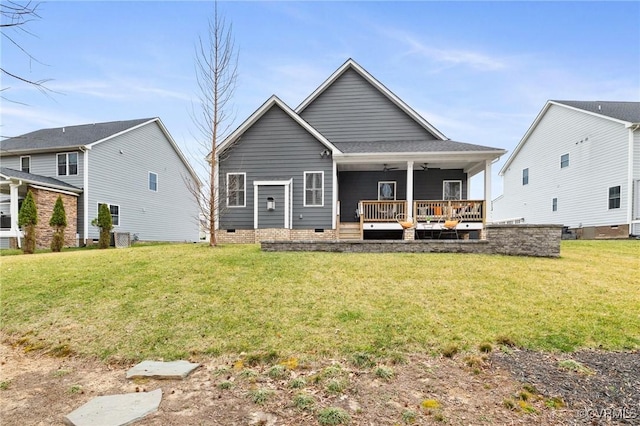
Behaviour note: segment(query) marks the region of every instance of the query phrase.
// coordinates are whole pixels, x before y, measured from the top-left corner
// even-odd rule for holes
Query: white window
[[[609,190],[609,196],[608,201],[609,209],[615,209],[620,208],[621,204],[621,188],[620,186],[616,186],[614,187],[610,187]]]
[[[396,200],[396,181],[378,181],[378,201],[389,200]]]
[[[246,173],[227,173],[227,207],[246,207]]]
[[[561,168],[564,168],[569,166],[569,154],[565,154],[561,156]]]
[[[317,206],[324,206],[324,192],[323,188],[324,172],[321,171],[317,172],[304,172],[304,207]]]
[[[101,204],[106,204],[108,207],[112,218],[112,222],[113,226],[119,226],[120,224],[120,209],[118,205],[112,204],[102,203],[98,203],[98,213],[100,208]]]
[[[78,153],[63,153],[61,154],[57,154],[57,176],[78,175]]]
[[[23,172],[30,173],[30,156],[24,156],[20,157],[20,170]]]
[[[150,191],[157,192],[158,190],[158,177],[157,173],[149,172],[148,177],[148,187]]]
[[[462,200],[462,180],[443,180],[443,200]]]

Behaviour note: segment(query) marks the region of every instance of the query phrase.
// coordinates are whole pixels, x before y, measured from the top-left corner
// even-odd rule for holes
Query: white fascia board
[[[217,156],[237,140],[256,122],[275,105],[282,109],[283,111],[320,142],[335,154],[340,153],[339,149],[336,147],[314,128],[275,95],[273,95],[263,104],[217,147],[216,152]],[[210,154],[207,158],[210,158]]]
[[[497,159],[507,151],[505,150],[497,151],[470,151],[462,152],[458,151],[438,152],[408,152],[392,153],[388,152],[380,153],[353,153],[339,154],[334,156],[335,160],[337,164],[372,163],[383,161],[422,161],[422,159],[429,160],[463,160],[480,161]]]
[[[33,184],[30,185],[30,186],[37,189],[46,190],[52,192],[60,193],[77,197],[79,197],[80,193],[72,192],[67,190],[57,189],[53,187],[49,187]]]
[[[0,182],[1,184],[14,183],[23,184],[27,184],[40,189],[43,189],[55,192],[59,192],[76,196],[84,191],[81,189],[74,189],[53,184],[45,183],[28,179],[20,179],[0,174],[0,176],[6,180]]]
[[[308,106],[341,76],[347,70],[351,68],[357,72],[402,110],[419,124],[438,138],[442,140],[450,139],[442,133],[421,116],[412,108],[369,73],[352,59],[349,59],[325,81],[294,110],[299,114]]]
[[[91,149],[94,146],[109,140],[126,133],[146,125],[149,123],[159,120],[158,118],[155,118],[126,129],[120,132],[111,135],[107,137],[91,143],[86,145],[84,145],[87,149]]]

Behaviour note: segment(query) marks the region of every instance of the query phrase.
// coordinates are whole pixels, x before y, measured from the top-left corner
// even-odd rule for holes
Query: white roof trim
[[[553,105],[562,107],[589,115],[612,121],[618,123],[626,125],[632,124],[630,122],[614,118],[575,107],[558,102],[549,100],[539,113],[527,131],[509,157],[499,172],[499,176],[503,176],[517,155],[539,123],[548,110]]]
[[[28,184],[32,186],[37,188],[44,189],[56,192],[60,192],[72,195],[77,195],[84,191],[79,188],[77,190],[67,186],[63,186],[36,181],[30,179],[26,179],[20,178],[13,176],[4,174],[0,174],[0,176],[6,180],[1,182],[3,184],[14,182],[18,182],[20,185],[24,184]]]
[[[397,106],[424,128],[442,140],[449,140],[446,136],[428,122],[407,104],[387,88],[374,77],[352,59],[349,59],[325,81],[294,110],[299,114],[308,106],[330,86],[345,72],[349,69],[353,69],[357,72],[371,84],[381,92]]]
[[[215,152],[217,156],[237,140],[271,108],[275,105],[280,108],[297,123],[335,154],[340,153],[340,150],[335,146],[320,133],[308,123],[276,96],[273,95],[260,107],[218,146]]]

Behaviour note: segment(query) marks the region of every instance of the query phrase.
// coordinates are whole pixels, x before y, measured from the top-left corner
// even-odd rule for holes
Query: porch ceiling
[[[480,169],[484,170],[484,161],[451,161],[424,161],[414,160],[414,171],[419,171],[433,169],[451,169],[462,170],[468,172]],[[386,166],[387,169],[400,170],[407,171],[407,161],[385,161],[379,160],[375,162],[366,162],[356,163],[352,162],[346,163],[337,162],[338,171],[384,171]]]

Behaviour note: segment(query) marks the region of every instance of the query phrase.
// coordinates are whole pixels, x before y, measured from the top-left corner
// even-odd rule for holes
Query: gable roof
[[[82,193],[82,189],[57,179],[45,176],[38,175],[25,172],[4,167],[0,167],[0,177],[9,180],[19,180],[30,184],[41,185],[46,187],[60,190],[69,191],[76,193]]]
[[[153,118],[141,119],[69,126],[37,130],[20,136],[10,138],[0,141],[0,155],[7,153],[24,153],[32,151],[38,151],[43,152],[55,150],[76,148],[95,144],[137,127],[153,120]]]
[[[156,122],[167,139],[195,181],[200,185],[200,180],[197,175],[160,119],[156,117],[121,121],[116,121],[43,129],[0,141],[0,156],[52,152],[82,148],[89,149],[98,144],[148,124]]]
[[[494,152],[499,155],[507,152],[502,149],[477,145],[449,140],[395,140],[389,141],[381,140],[379,141],[349,142],[337,142],[333,143],[345,154],[356,153],[399,153],[403,152],[418,153],[446,152],[450,153],[461,152]]]
[[[552,100],[551,102],[556,104],[563,105],[611,118],[629,123],[640,123],[640,102],[627,102],[605,101],[572,101]]]
[[[640,123],[640,102],[589,101],[567,101],[549,100],[536,117],[534,121],[498,173],[503,176],[508,168],[550,107],[554,105],[580,111],[587,114],[597,116],[620,123],[626,126],[630,126],[634,124]]]
[[[436,128],[428,122],[407,104],[387,88],[374,77],[352,59],[349,59],[339,68],[296,108],[296,113],[300,114],[317,98],[341,76],[350,69],[356,72],[404,112],[425,129],[441,140],[447,140],[448,138]]]
[[[261,106],[218,146],[216,150],[216,156],[221,153],[235,142],[256,122],[267,112],[274,106],[276,106],[283,110],[289,117],[302,127],[324,145],[331,150],[333,154],[340,152],[335,145],[328,140],[319,132],[297,114],[288,106],[276,96],[274,94]],[[211,153],[206,157],[210,160]]]

